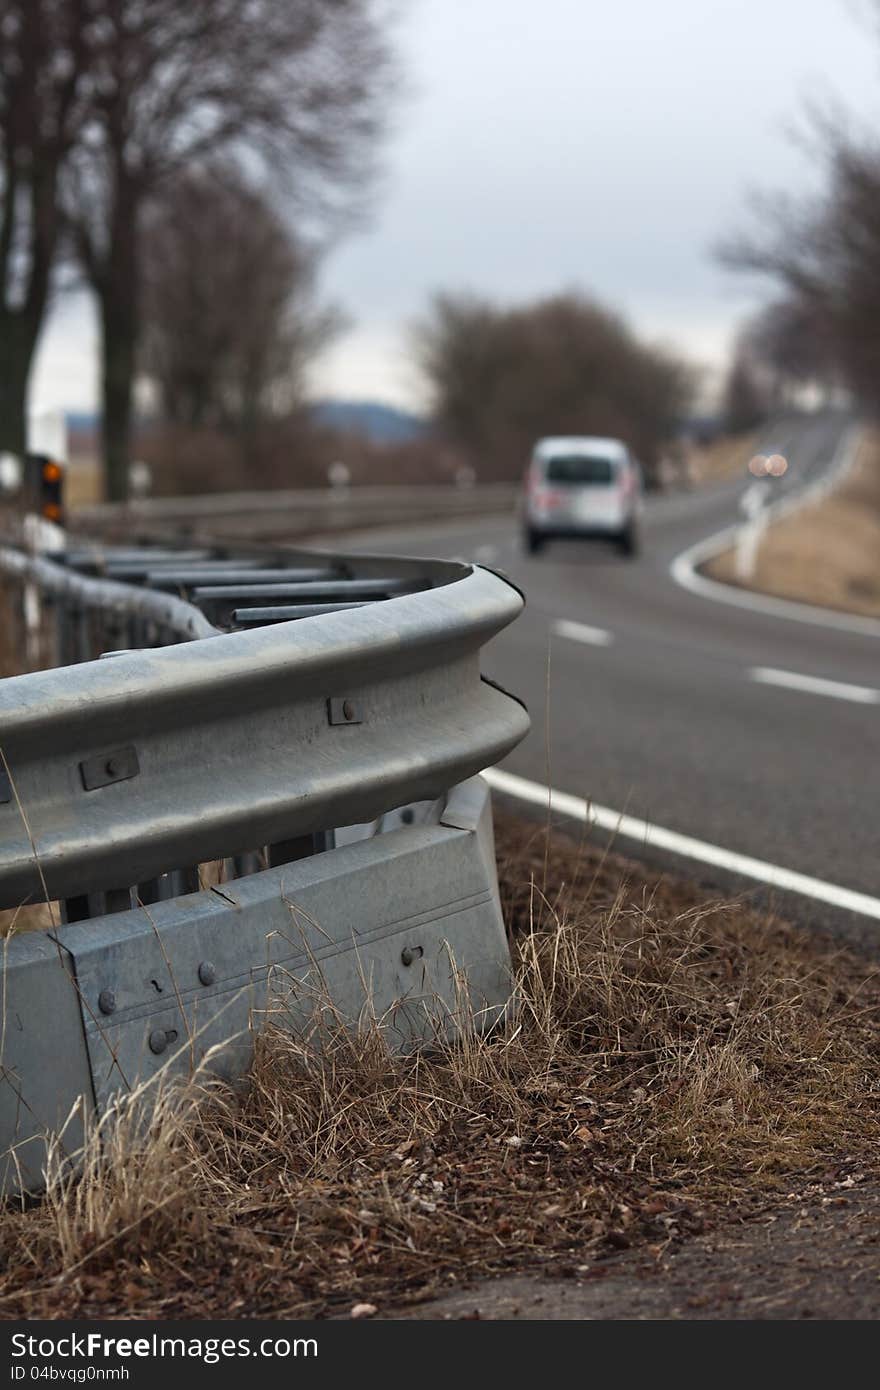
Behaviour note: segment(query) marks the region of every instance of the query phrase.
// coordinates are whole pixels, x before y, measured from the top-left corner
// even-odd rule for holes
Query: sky
[[[470,290],[507,304],[577,287],[620,311],[645,338],[673,346],[717,381],[738,322],[760,299],[761,289],[718,268],[710,249],[726,231],[743,225],[745,197],[755,187],[799,193],[814,188],[815,163],[792,135],[807,100],[835,98],[876,129],[880,114],[880,9],[867,0],[419,0],[402,0],[396,45],[406,91],[398,96],[372,217],[366,227],[340,244],[326,261],[320,288],[325,299],[343,309],[352,327],[313,366],[311,385],[315,395],[377,400],[418,409],[426,398],[407,344],[409,330],[436,290]],[[81,296],[60,301],[43,337],[32,390],[32,410],[91,409],[97,404],[96,327],[92,306]]]

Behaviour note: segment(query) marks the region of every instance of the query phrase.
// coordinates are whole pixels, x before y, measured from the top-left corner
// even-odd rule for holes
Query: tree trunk
[[[134,373],[136,326],[136,311],[133,305],[122,303],[116,295],[110,303],[105,295],[101,305],[102,341],[102,380],[103,414],[102,431],[106,492],[109,501],[127,500],[133,413],[132,404]]]
[[[56,200],[58,161],[43,154],[24,180],[13,156],[7,152],[5,187],[2,198],[0,270],[0,452],[24,453],[28,444],[26,411],[29,381],[35,353],[45,315],[58,231]],[[26,255],[16,255],[13,230],[17,214],[21,216],[26,233]],[[10,303],[10,282],[15,279],[19,261],[27,267],[16,306]]]
[[[102,331],[103,448],[107,500],[122,501],[127,499],[132,440],[133,394],[139,321],[138,303],[137,206],[136,190],[118,170],[116,192],[106,262],[102,268],[98,290]]]
[[[26,449],[26,428],[27,372],[21,372],[19,363],[8,364],[4,361],[0,369],[0,453],[8,452],[22,456]],[[2,358],[7,358],[4,351]]]
[[[23,324],[19,313],[11,314],[0,314],[0,451],[23,455],[27,445],[27,425],[26,412],[29,377],[36,343],[36,333]]]

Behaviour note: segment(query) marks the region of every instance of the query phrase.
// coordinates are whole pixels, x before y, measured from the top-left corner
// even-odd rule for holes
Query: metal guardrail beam
[[[178,518],[236,516],[245,513],[274,512],[285,509],[293,512],[335,510],[369,513],[393,510],[395,514],[415,511],[436,512],[506,510],[512,507],[520,490],[520,484],[501,482],[464,487],[424,484],[361,485],[337,488],[266,489],[138,499],[123,504],[103,503],[80,509],[77,515],[84,526],[116,518],[122,512],[133,525],[145,520],[172,520]]]
[[[189,591],[200,586],[207,586],[217,583],[225,585],[235,584],[240,585],[254,582],[256,561],[251,561],[249,567],[245,568],[242,562],[214,562],[211,567],[195,565],[188,567],[178,565],[166,568],[150,568],[147,572],[145,581],[149,588],[172,592],[176,590]],[[305,582],[323,579],[339,579],[343,577],[339,571],[331,568],[301,567],[259,569],[260,584]],[[119,570],[115,566],[109,571],[115,577],[121,577]]]
[[[174,596],[157,593],[145,588],[137,589],[120,582],[103,578],[91,578],[62,564],[0,545],[0,572],[23,582],[30,582],[59,604],[80,610],[105,614],[111,625],[115,616],[122,625],[130,619],[152,622],[179,640],[189,640],[216,635],[218,631],[199,609]]]
[[[442,586],[354,609],[220,636],[196,608],[170,596],[126,588],[126,603],[166,628],[189,629],[211,638],[0,681],[0,730],[13,793],[0,809],[0,905],[129,887],[179,865],[241,854],[267,843],[371,818],[396,805],[432,797],[504,756],[526,733],[528,718],[519,703],[480,680],[479,648],[519,613],[523,599],[508,583],[488,571],[463,565],[444,567],[456,577]],[[62,600],[75,578],[47,561],[22,561],[19,572],[35,578]],[[76,591],[86,602],[117,602],[115,582],[76,578]],[[91,768],[105,767],[101,784],[90,785]],[[335,718],[333,701],[352,712]],[[9,569],[8,552],[0,552],[0,564]]]
[[[71,521],[77,530],[108,537],[132,537],[164,544],[172,532],[198,540],[207,538],[239,541],[276,538],[290,542],[297,537],[387,525],[510,514],[515,508],[520,488],[512,483],[491,483],[462,488],[451,485],[400,485],[253,491],[234,493],[203,494],[197,497],[165,497],[133,500],[125,504],[105,504],[79,509]]]

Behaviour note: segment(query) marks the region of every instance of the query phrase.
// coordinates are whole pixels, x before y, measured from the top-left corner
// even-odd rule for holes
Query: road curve
[[[538,557],[526,557],[513,520],[454,523],[431,528],[385,530],[354,542],[359,549],[472,558],[508,573],[527,595],[526,614],[492,644],[486,655],[486,673],[526,698],[532,715],[533,733],[504,763],[505,770],[731,852],[880,900],[880,862],[876,791],[880,744],[880,639],[713,602],[674,583],[669,566],[684,549],[740,518],[738,502],[747,478],[744,458],[742,479],[684,494],[650,497],[646,503],[644,552],[635,560],[622,559],[610,546],[572,542],[551,543]],[[782,488],[801,488],[827,471],[852,422],[832,413],[781,421],[767,432],[765,447],[785,452],[791,464]],[[841,915],[825,903],[800,901],[798,915],[841,925]],[[732,876],[703,863],[698,876],[729,891]],[[667,851],[658,856],[668,864],[680,857]],[[621,849],[639,851],[631,835]]]

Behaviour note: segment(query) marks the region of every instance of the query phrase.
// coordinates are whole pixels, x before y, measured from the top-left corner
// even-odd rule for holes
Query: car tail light
[[[529,491],[532,502],[539,507],[555,507],[564,501],[564,494],[558,490],[546,487],[540,474],[530,476]]]

